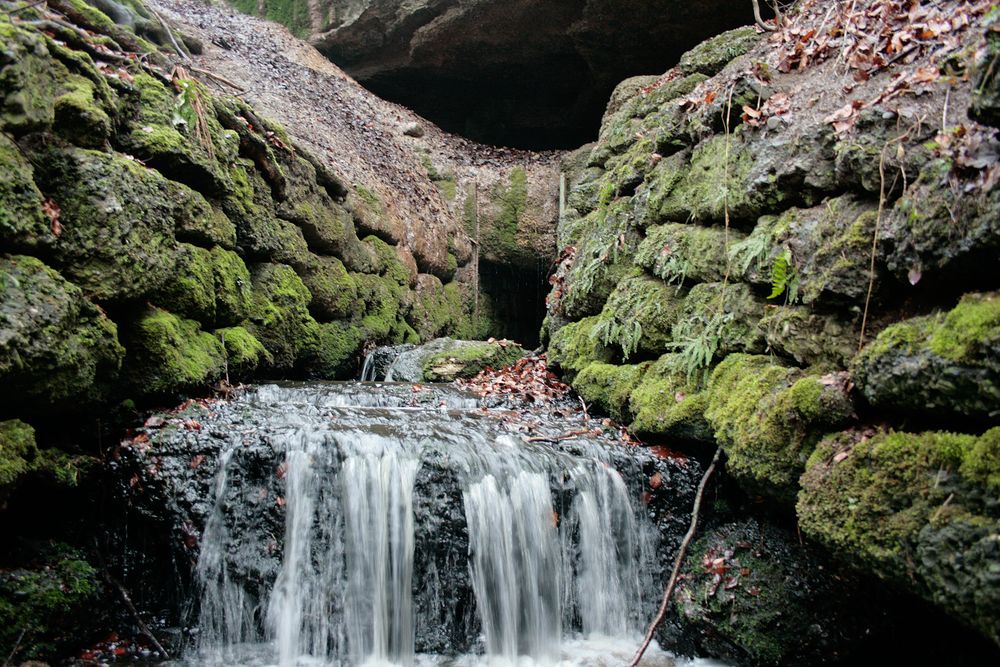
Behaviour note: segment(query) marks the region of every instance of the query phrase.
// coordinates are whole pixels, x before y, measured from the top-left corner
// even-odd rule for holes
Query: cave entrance
[[[496,335],[516,341],[529,351],[540,346],[540,329],[546,313],[545,300],[549,290],[547,279],[547,267],[540,266],[504,265],[482,260],[479,267],[481,289],[492,310],[492,318],[497,327]]]
[[[703,40],[732,28],[753,23],[751,1],[701,0],[697,3],[678,0],[503,0],[476,0],[456,6],[452,0],[428,0],[412,10],[400,9],[398,2],[370,1],[362,13],[329,30],[312,42],[320,51],[368,89],[387,100],[407,106],[445,130],[485,144],[532,150],[572,149],[596,139],[601,118],[614,87],[629,76],[661,74],[677,62],[682,54]]]

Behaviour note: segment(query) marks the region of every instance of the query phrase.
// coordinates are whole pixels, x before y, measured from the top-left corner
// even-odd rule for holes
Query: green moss
[[[319,340],[318,351],[307,369],[311,376],[324,379],[345,379],[357,377],[358,369],[358,356],[369,335],[365,328],[359,325],[345,322],[332,322],[319,324]]]
[[[313,256],[309,268],[301,274],[302,281],[311,293],[310,312],[320,321],[350,318],[356,311],[358,304],[358,289],[354,278],[349,274],[341,261],[333,257]]]
[[[361,317],[361,325],[366,332],[369,340],[390,343],[390,337],[402,315],[401,310],[406,290],[395,281],[376,275],[353,273],[352,276],[357,286],[359,300],[362,306]]]
[[[464,344],[434,355],[424,361],[423,370],[424,380],[430,382],[448,382],[460,378],[472,378],[487,367],[498,369],[511,365],[523,356],[523,349],[515,343],[505,342],[481,342]]]
[[[269,0],[262,4],[255,0],[231,0],[231,4],[244,13],[255,16],[260,16],[269,20],[286,26],[297,38],[306,39],[312,31],[312,21],[308,2],[304,0]]]
[[[1000,408],[1000,387],[996,384],[1000,373],[1000,294],[967,294],[954,309],[947,313],[909,319],[888,327],[857,356],[853,369],[856,380],[863,393],[874,405],[913,410],[930,410],[963,414],[989,414]]]
[[[36,464],[39,454],[35,441],[35,432],[31,426],[19,420],[9,420],[0,422],[0,507],[3,507],[7,499],[21,477],[28,473]]]
[[[23,256],[0,256],[0,375],[4,380],[0,393],[0,401],[9,408],[31,413],[51,411],[51,407],[76,408],[104,399],[114,381],[125,353],[118,340],[116,326],[103,312],[84,298],[80,289],[65,280],[56,272],[35,258]]]
[[[647,228],[646,238],[639,246],[636,254],[635,263],[670,284],[682,285],[685,281],[704,282],[719,282],[725,277],[729,263],[726,251],[727,244],[735,245],[745,239],[745,235],[732,229],[728,232],[722,228],[708,228],[682,224],[668,224]]]
[[[229,250],[236,249],[236,227],[223,212],[212,205],[199,193],[179,183],[171,182],[170,198],[175,204],[175,232],[178,239],[206,247],[217,245]]]
[[[211,269],[215,300],[215,322],[222,325],[231,325],[250,317],[255,307],[250,273],[243,261],[236,253],[218,246],[211,249]]]
[[[169,197],[171,189],[169,182],[158,173],[120,155],[81,149],[60,149],[52,146],[33,153],[37,177],[46,182],[47,193],[61,208],[62,234],[47,241],[52,263],[89,296],[98,301],[137,300],[147,297],[157,290],[173,272],[176,263],[175,206]]]
[[[310,314],[308,307],[312,298],[309,291],[292,268],[282,264],[258,264],[251,267],[253,291],[255,301],[254,310],[247,327],[258,339],[272,356],[275,369],[281,372],[309,362],[316,353],[319,343],[320,327]]]
[[[632,418],[630,403],[630,396],[642,379],[651,364],[625,365],[620,366],[602,363],[590,363],[576,376],[572,384],[574,390],[589,404],[598,408],[620,423],[627,424]]]
[[[852,413],[852,405],[837,381],[802,375],[801,371],[776,365],[769,357],[734,354],[727,357],[713,372],[708,387],[708,408],[705,413],[728,457],[728,470],[743,484],[753,491],[764,493],[784,501],[792,500],[797,490],[797,482],[808,456],[825,431],[844,423]]]
[[[23,156],[17,147],[6,135],[0,134],[0,243],[4,246],[14,245],[26,248],[30,248],[44,242],[51,234],[51,224],[40,207],[44,199],[33,181],[33,169],[30,162]]]
[[[722,70],[729,62],[751,50],[762,39],[753,26],[747,26],[727,31],[705,41],[681,56],[678,67],[685,74],[699,73],[709,76],[713,76]]]
[[[552,335],[547,354],[549,364],[561,371],[564,377],[571,381],[582,370],[595,361],[611,362],[612,356],[593,332],[599,321],[595,315],[564,326]]]
[[[173,314],[158,308],[148,308],[138,320],[131,324],[126,333],[128,379],[135,391],[146,394],[157,395],[175,393],[210,383],[223,375],[225,352],[221,342],[214,336],[201,330],[197,322],[180,318]]]
[[[32,556],[30,566],[0,570],[0,645],[18,649],[12,654],[18,661],[49,657],[78,645],[81,636],[85,634],[100,589],[98,571],[85,560],[82,553],[63,544],[50,544]]]
[[[216,307],[214,265],[212,253],[206,249],[182,243],[178,249],[176,267],[154,298],[156,303],[166,309],[184,317],[210,323],[215,321]]]
[[[629,397],[630,409],[634,417],[630,429],[638,433],[691,441],[714,442],[714,432],[704,415],[708,407],[708,396],[698,382],[689,379],[682,361],[677,354],[665,354],[651,365]]]
[[[410,271],[400,260],[394,247],[375,236],[368,236],[363,241],[374,249],[377,259],[376,272],[401,286],[410,285]]]
[[[413,305],[407,316],[407,321],[422,340],[430,340],[451,333],[458,325],[464,314],[461,294],[455,285],[447,290],[439,279],[433,276],[421,275],[414,294]]]
[[[678,294],[676,289],[665,284],[661,280],[644,275],[639,275],[623,279],[611,294],[591,335],[605,346],[620,348],[625,360],[637,352],[656,355],[664,353],[671,345],[671,333],[680,312],[682,298]]]
[[[70,75],[64,83],[66,91],[54,100],[54,118],[57,130],[69,140],[79,145],[91,147],[100,147],[109,139],[112,129],[111,119],[95,98],[94,82],[78,75]]]
[[[482,252],[489,255],[504,258],[516,257],[521,253],[518,244],[518,230],[527,207],[527,172],[519,166],[510,172],[508,185],[498,184],[492,193],[491,198],[497,213],[491,224],[482,226],[480,241]]]
[[[1000,640],[1000,622],[997,618],[1000,598],[990,581],[1000,564],[995,548],[996,532],[1000,519],[996,506],[996,480],[1000,467],[996,451],[997,429],[992,430],[981,437],[943,432],[910,433],[880,432],[871,435],[848,431],[826,439],[811,458],[802,485],[797,511],[802,532],[833,549],[837,554],[932,601],[996,641]]]
[[[768,309],[761,323],[769,347],[773,350],[792,358],[802,365],[814,365],[833,370],[847,367],[857,351],[860,323],[798,306],[782,306]]]
[[[981,295],[968,295],[963,297],[959,305],[945,315],[943,322],[930,333],[928,344],[931,351],[941,357],[957,362],[974,362],[985,353],[988,346],[993,343],[1000,342],[1000,293]]]
[[[259,340],[245,328],[241,326],[237,326],[214,330],[213,334],[223,342],[226,353],[226,362],[231,377],[247,377],[262,366],[269,365],[274,361],[270,354]]]

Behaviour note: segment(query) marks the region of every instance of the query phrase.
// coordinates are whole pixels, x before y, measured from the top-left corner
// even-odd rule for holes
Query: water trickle
[[[645,467],[669,465],[642,450],[623,450],[610,433],[558,444],[526,442],[512,426],[479,410],[476,398],[453,389],[416,389],[403,385],[326,384],[260,387],[202,418],[202,432],[162,433],[176,440],[157,444],[162,457],[177,452],[176,473],[194,484],[188,447],[216,453],[195,574],[200,586],[197,642],[185,661],[191,665],[385,665],[462,664],[483,659],[498,664],[599,664],[572,656],[611,639],[633,646],[656,601],[643,593],[660,587],[648,583],[662,576],[662,565],[654,556],[659,535],[640,499]],[[556,434],[575,424],[554,415],[537,432]],[[665,653],[652,653],[650,664],[663,664]]]

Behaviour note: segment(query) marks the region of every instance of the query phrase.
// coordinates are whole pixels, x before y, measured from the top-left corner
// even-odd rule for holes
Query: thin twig
[[[579,401],[584,415],[585,420],[589,421],[590,417],[589,414],[588,407],[582,396],[578,396]]]
[[[636,667],[652,640],[655,632],[665,618],[669,607],[669,603],[678,579],[688,547],[696,532],[700,510],[705,488],[718,463],[721,453],[721,448],[717,448],[711,463],[705,472],[699,484],[691,516],[690,526],[681,544],[675,560],[674,566],[657,615],[647,631],[643,642],[627,667]]]
[[[594,433],[590,428],[581,430],[568,432],[558,436],[553,437],[543,436],[530,437],[525,439],[525,442],[559,442],[572,439],[584,435],[588,435]]]
[[[9,16],[12,16],[18,13],[45,3],[48,0],[35,0],[35,1],[27,5],[20,7],[7,10],[3,12]]]
[[[8,667],[17,651],[19,647],[24,635],[26,631],[26,628],[22,628],[17,640],[14,645],[12,650],[3,663],[3,667]]]
[[[191,58],[185,49],[182,49],[175,38],[171,29],[167,23],[160,14],[151,8],[148,10],[157,18],[167,35],[176,53],[183,59],[188,62],[190,62]]]
[[[223,83],[241,91],[245,91],[246,89],[226,78],[207,70],[192,66],[188,66],[187,70],[207,76],[219,82]]]
[[[133,603],[130,596],[124,586],[105,569],[104,573],[105,577],[118,591],[125,605],[134,618],[142,633],[146,635],[164,658],[169,659],[169,654],[156,637],[148,626],[143,620],[139,612]]]
[[[752,0],[754,15],[756,24],[763,30],[769,32],[774,32],[777,30],[777,26],[772,26],[765,23],[762,17],[758,0]]]
[[[887,142],[880,154],[879,166],[880,184],[880,192],[878,209],[876,218],[871,251],[869,273],[869,281],[863,314],[858,348],[859,352],[864,347],[865,337],[871,299],[874,286],[879,229],[886,201],[885,184],[885,154],[888,147]]]

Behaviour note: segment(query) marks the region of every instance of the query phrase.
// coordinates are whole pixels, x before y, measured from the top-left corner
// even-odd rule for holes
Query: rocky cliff
[[[1000,429],[994,428],[1000,408],[998,242],[996,75],[997,12],[985,3],[923,4],[802,2],[770,38],[749,27],[720,35],[687,52],[667,74],[626,81],[618,86],[596,142],[563,161],[571,179],[570,212],[558,228],[562,259],[549,298],[547,327],[550,355],[585,399],[647,437],[725,450],[728,472],[746,492],[777,508],[795,509],[800,531],[846,561],[933,602],[995,642],[1000,641],[998,567]],[[707,620],[715,635],[739,643],[735,624]],[[762,663],[774,644],[747,649]],[[681,614],[713,616],[678,602]],[[694,596],[683,582],[679,600],[699,600]],[[703,554],[694,554],[690,566],[698,572]]]

